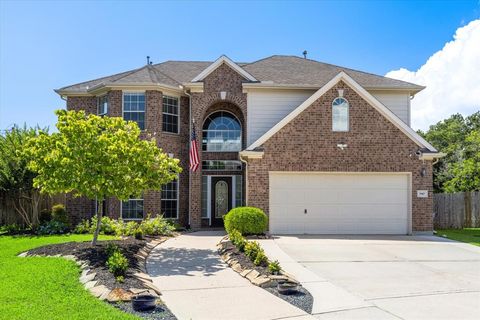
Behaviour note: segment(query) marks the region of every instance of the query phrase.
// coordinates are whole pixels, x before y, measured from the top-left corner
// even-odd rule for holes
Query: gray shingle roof
[[[361,85],[366,88],[379,88],[406,89],[418,91],[425,87],[406,82],[364,72],[299,57],[276,55],[250,63],[237,63],[258,80],[281,86],[292,86],[321,87],[341,71],[345,72]],[[93,87],[101,85],[144,84],[160,84],[177,87],[183,83],[189,82],[196,76],[209,66],[213,62],[187,61],[167,61],[162,63],[147,66],[121,73],[61,88],[56,91],[79,93],[86,92]]]

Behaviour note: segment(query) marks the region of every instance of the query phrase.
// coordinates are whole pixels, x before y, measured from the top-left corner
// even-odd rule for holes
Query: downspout
[[[190,150],[191,145],[192,127],[192,106],[191,102],[192,98],[190,94],[184,88],[184,94],[188,96],[189,98],[189,146],[188,144]],[[188,224],[191,229],[191,192],[192,184],[191,171],[189,168],[189,191],[188,198],[189,196],[188,205]]]
[[[239,158],[241,162],[245,163],[245,206],[248,206],[248,195],[249,197],[248,188],[248,163],[247,161],[243,159],[241,153],[239,153]]]

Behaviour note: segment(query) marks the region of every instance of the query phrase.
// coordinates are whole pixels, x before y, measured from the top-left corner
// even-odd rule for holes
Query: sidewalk
[[[232,270],[222,261],[216,251],[216,245],[222,237],[223,232],[203,231],[183,235],[168,240],[153,250],[147,261],[147,270],[154,283],[162,292],[162,299],[179,320],[188,319],[200,320],[229,319],[255,320],[260,319],[291,319],[300,320],[315,319],[314,317],[260,288],[255,286]]]

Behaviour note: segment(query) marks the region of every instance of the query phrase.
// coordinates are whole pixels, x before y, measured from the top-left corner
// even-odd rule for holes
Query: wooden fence
[[[474,192],[444,193],[438,194],[434,194],[434,228],[439,229],[460,229],[466,227],[480,227],[480,191]]]
[[[19,214],[15,210],[11,204],[5,199],[0,196],[0,225],[14,224],[23,225],[24,223]],[[64,204],[65,206],[66,200],[66,196],[63,194],[52,196],[44,196],[40,204],[40,210],[46,209],[51,211],[51,207],[56,204]]]

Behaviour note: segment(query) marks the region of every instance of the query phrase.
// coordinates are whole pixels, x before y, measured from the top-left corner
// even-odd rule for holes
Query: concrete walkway
[[[168,240],[153,250],[147,261],[147,270],[155,285],[162,290],[162,299],[179,320],[186,319],[200,320],[229,319],[255,320],[282,319],[306,320],[315,318],[281,299],[260,288],[255,286],[232,270],[221,260],[216,250],[216,245],[223,236],[222,232],[205,231],[186,234]]]

